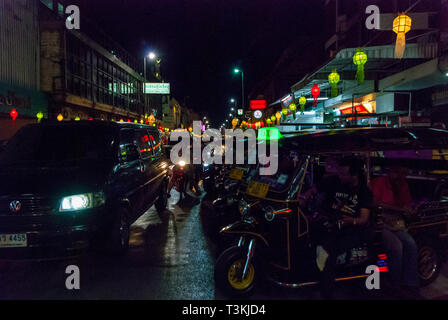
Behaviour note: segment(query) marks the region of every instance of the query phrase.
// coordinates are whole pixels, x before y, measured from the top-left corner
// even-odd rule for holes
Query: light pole
[[[144,57],[144,78],[146,82],[146,59],[149,58],[150,60],[154,60],[156,57],[156,56],[154,52],[150,52],[149,54]]]
[[[241,70],[238,68],[234,68],[234,73],[236,74],[241,73],[242,90],[242,108],[244,111],[245,107],[244,90],[244,74],[243,70]]]

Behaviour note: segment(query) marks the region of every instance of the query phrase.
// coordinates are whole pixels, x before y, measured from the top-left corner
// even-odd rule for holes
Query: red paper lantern
[[[311,90],[311,95],[312,95],[314,99],[313,102],[313,106],[317,106],[318,97],[320,94],[320,89],[317,84],[318,83],[314,83],[314,84]]]
[[[17,109],[12,109],[12,112],[11,110],[10,115],[13,121],[15,121],[18,116],[18,114],[16,110]]]

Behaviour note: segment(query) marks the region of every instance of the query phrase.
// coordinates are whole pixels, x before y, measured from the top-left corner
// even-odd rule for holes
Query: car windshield
[[[105,160],[113,155],[112,150],[113,136],[111,128],[97,128],[89,126],[28,126],[21,129],[8,143],[5,149],[0,155],[0,165],[7,166],[25,164],[44,164],[48,166],[62,164],[84,160]]]

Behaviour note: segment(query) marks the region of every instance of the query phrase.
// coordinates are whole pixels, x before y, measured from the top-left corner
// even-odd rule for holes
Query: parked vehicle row
[[[0,256],[5,259],[42,258],[72,255],[92,245],[97,246],[114,254],[126,253],[129,243],[129,226],[153,204],[161,214],[167,205],[168,169],[169,164],[164,154],[158,130],[154,127],[134,124],[97,121],[74,121],[70,122],[54,123],[50,122],[25,126],[9,141],[0,155]]]
[[[229,216],[237,214],[238,218],[220,230],[221,237],[232,237],[229,247],[220,254],[215,266],[215,281],[218,287],[230,295],[237,296],[251,294],[263,277],[281,286],[294,288],[318,284],[320,275],[316,265],[316,246],[313,242],[313,225],[316,221],[313,204],[300,202],[302,196],[322,178],[322,171],[325,160],[334,157],[350,157],[363,163],[366,182],[382,174],[381,167],[398,162],[412,169],[407,179],[414,190],[427,190],[428,192],[414,192],[414,207],[417,213],[408,223],[408,228],[419,246],[418,268],[421,285],[427,285],[436,279],[445,256],[448,225],[448,206],[445,197],[447,163],[442,159],[427,156],[429,151],[448,149],[448,131],[436,130],[427,128],[403,129],[378,128],[368,129],[333,130],[285,136],[279,149],[279,171],[273,176],[259,176],[256,170],[244,170],[251,173],[233,174],[239,176],[240,187],[232,194],[227,194],[228,199],[240,195],[236,206],[217,200],[213,209],[230,212]],[[381,206],[372,209],[371,225],[372,235],[366,240],[341,253],[338,259],[336,282],[366,277],[366,266],[372,264],[382,266],[382,271],[387,271],[388,255],[383,247],[380,235],[383,227]],[[339,221],[329,221],[335,229],[340,228]],[[408,152],[418,156],[408,157]],[[215,219],[223,219],[215,214]]]

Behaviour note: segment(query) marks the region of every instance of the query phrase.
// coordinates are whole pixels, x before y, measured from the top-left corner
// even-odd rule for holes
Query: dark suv
[[[87,247],[90,243],[99,244],[110,252],[118,254],[126,252],[129,242],[129,226],[150,207],[154,204],[158,212],[163,212],[167,204],[168,162],[165,157],[158,130],[154,127],[135,124],[98,121],[75,121],[67,122],[35,124],[22,127],[0,153],[0,258],[43,258],[69,254]]]

